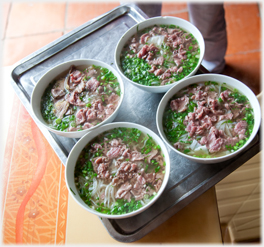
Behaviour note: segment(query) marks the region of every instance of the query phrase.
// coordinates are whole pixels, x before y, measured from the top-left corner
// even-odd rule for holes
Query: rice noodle
[[[232,137],[232,136],[231,132],[233,127],[233,123],[227,123],[227,120],[225,119],[220,121],[214,126],[218,129],[224,131],[224,133],[230,137]]]
[[[187,141],[188,139],[188,133],[184,134],[179,138],[179,141]]]
[[[108,184],[105,189],[104,205],[109,208],[113,208],[116,201],[115,196],[115,187],[110,184]]]
[[[178,122],[173,122],[173,128],[175,128],[179,125]]]
[[[220,97],[221,92],[221,88],[222,84],[220,84],[218,88],[218,96]]]
[[[191,145],[190,144],[190,149],[194,150],[195,148],[201,146],[197,141],[197,140],[194,139]]]
[[[113,160],[114,161],[110,164],[109,169],[111,175],[116,173],[118,168],[117,167],[117,162],[114,158]]]
[[[201,146],[200,144],[200,146],[194,149],[195,154],[196,153],[209,154],[209,152],[206,146],[206,145]]]
[[[146,143],[149,138],[148,135],[146,139],[145,139],[142,147],[138,147],[141,149],[145,147]]]
[[[93,178],[93,183],[92,187],[89,188],[89,190],[92,190],[91,195],[94,196],[95,195],[97,191],[97,187],[98,183],[96,178]]]
[[[163,44],[165,36],[163,35],[155,35],[157,36],[150,37],[147,42],[150,43],[154,44],[156,46],[161,47],[162,43]]]
[[[148,202],[143,201],[145,200],[143,199],[141,200],[140,201],[143,206]]]

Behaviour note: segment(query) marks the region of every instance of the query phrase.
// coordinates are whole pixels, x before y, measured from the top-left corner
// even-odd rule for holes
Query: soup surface
[[[80,68],[71,67],[68,72],[50,84],[43,94],[41,101],[41,110],[44,120],[54,129],[62,131],[79,131],[90,128],[100,123],[109,117],[115,110],[118,105],[120,97],[120,87],[116,77],[110,70],[99,66],[92,65],[92,66]]]
[[[88,206],[102,213],[111,214],[115,215],[128,213],[137,210],[149,202],[154,197],[161,187],[165,172],[165,163],[163,155],[159,146],[154,141],[151,136],[146,135],[137,129],[131,128],[117,128],[102,133],[88,144],[81,152],[76,164],[75,171],[75,184],[80,196]]]
[[[219,83],[211,81],[191,85],[181,90],[169,101],[164,113],[163,120],[163,126],[165,134],[170,143],[178,150],[188,155],[203,158],[212,158],[226,155],[239,149],[245,144],[252,132],[254,124],[254,119],[253,110],[250,105],[248,99],[236,89],[228,88],[225,83]]]
[[[188,33],[179,27],[174,25],[156,25],[137,32],[134,36],[132,36],[124,47],[121,53],[121,66],[125,76],[134,82],[148,86],[157,86],[169,84],[182,79],[193,71],[197,65],[200,55],[200,49],[197,41],[192,34]]]

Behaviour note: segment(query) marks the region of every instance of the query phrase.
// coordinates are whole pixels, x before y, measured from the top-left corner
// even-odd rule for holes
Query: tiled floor
[[[7,2],[2,5],[2,32],[1,37],[3,45],[3,54],[2,65],[7,66],[12,65],[21,59],[73,29],[95,17],[119,6],[119,1],[113,2],[102,2],[98,3],[92,2],[52,2],[42,2],[32,1],[30,2]],[[239,79],[251,88],[256,95],[261,92],[261,80],[260,67],[261,61],[261,33],[260,29],[261,21],[260,11],[258,3],[250,3],[240,4],[227,2],[225,5],[228,39],[228,47],[226,55],[226,60],[227,64],[223,73]],[[162,15],[174,16],[189,20],[187,5],[183,2],[181,3],[163,2],[162,7]]]
[[[76,27],[93,18],[119,6],[119,2],[104,2],[98,3],[92,2],[88,3],[74,2],[43,2],[39,3],[33,2],[13,2],[9,3],[4,3],[2,9],[3,15],[3,32],[1,36],[3,43],[3,66],[11,65]],[[258,3],[250,3],[240,4],[227,2],[225,5],[228,39],[228,47],[226,55],[226,59],[227,65],[223,73],[236,78],[242,81],[252,89],[256,95],[261,91],[261,78],[260,74],[261,52],[260,11]],[[163,2],[162,7],[162,15],[176,16],[184,19],[189,20],[187,7],[186,3],[175,3]]]

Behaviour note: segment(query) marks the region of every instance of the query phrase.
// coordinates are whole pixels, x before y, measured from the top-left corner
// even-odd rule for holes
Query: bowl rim
[[[136,215],[144,211],[156,202],[163,192],[168,183],[170,171],[170,160],[169,153],[165,144],[159,136],[155,132],[148,128],[142,125],[136,123],[128,122],[115,122],[113,123],[109,123],[102,126],[96,129],[97,133],[93,132],[89,132],[82,137],[74,146],[70,152],[65,166],[65,177],[66,185],[70,194],[79,205],[86,210],[91,213],[100,217],[104,218],[113,219],[117,219],[128,218]],[[77,159],[72,160],[72,157],[75,153],[78,158],[80,153],[87,144],[97,136],[105,131],[113,129],[118,127],[135,128],[140,129],[144,134],[149,133],[158,145],[160,145],[162,153],[163,153],[166,164],[165,169],[165,175],[161,186],[159,190],[153,199],[148,203],[137,210],[133,211],[129,213],[118,215],[109,215],[98,212],[87,205],[83,202],[78,193],[76,188],[71,188],[68,181],[70,176],[69,171],[72,167],[74,161],[74,166],[73,171],[75,168]],[[80,149],[77,154],[75,149]],[[75,194],[74,189],[76,192]]]
[[[95,59],[81,58],[79,59],[74,59],[63,62],[58,64],[47,71],[42,75],[35,85],[32,92],[31,97],[30,103],[33,114],[40,124],[46,128],[50,131],[58,135],[62,135],[62,132],[64,137],[73,136],[75,135],[82,136],[88,132],[93,130],[105,124],[105,122],[108,118],[104,120],[98,124],[90,128],[80,131],[73,131],[69,132],[69,131],[66,132],[54,129],[44,123],[44,118],[42,122],[41,119],[39,119],[35,113],[35,110],[37,106],[33,104],[33,100],[36,92],[37,92],[39,86],[44,78],[54,70],[62,66],[66,66],[66,64],[73,65],[75,64],[73,63],[80,62],[87,63],[87,65],[93,65],[93,63],[99,63],[101,67],[105,66],[114,73],[117,78],[120,85],[121,93],[118,105],[114,112],[108,117],[110,117],[119,110],[120,107],[124,98],[125,91],[124,84],[122,78],[116,69],[114,68],[110,65],[100,60]],[[55,74],[57,75],[53,78],[55,78],[62,73],[61,71]],[[79,65],[75,67],[82,66],[83,65]],[[76,138],[74,137],[69,137],[72,138]],[[42,94],[43,95],[44,91]]]
[[[168,16],[159,16],[157,17],[153,17],[145,20],[134,25],[125,32],[119,40],[116,46],[114,56],[115,64],[118,71],[123,77],[134,85],[139,87],[143,89],[150,89],[148,88],[157,89],[166,89],[166,88],[170,89],[175,83],[179,83],[193,75],[199,68],[202,62],[204,56],[205,50],[205,44],[203,36],[197,27],[195,26],[190,22],[184,19],[178,17]],[[122,40],[127,34],[129,32],[133,29],[139,25],[143,23],[149,22],[156,19],[160,20],[165,19],[179,20],[186,24],[191,26],[197,31],[200,36],[201,40],[201,42],[198,41],[196,35],[195,37],[198,43],[199,43],[199,47],[203,47],[202,54],[200,48],[200,53],[199,60],[195,68],[186,76],[180,80],[168,85],[152,86],[148,86],[144,85],[134,82],[124,75],[123,71],[118,67],[120,67],[118,63],[117,57],[118,57],[117,51]],[[155,24],[150,24],[149,26],[156,24],[154,23]],[[180,28],[182,28],[181,25]],[[183,29],[186,31],[184,28]],[[120,58],[120,53],[119,56]]]
[[[184,157],[190,160],[205,164],[212,163],[218,163],[231,158],[246,149],[246,148],[251,142],[255,137],[260,128],[261,120],[261,111],[259,102],[253,92],[250,88],[240,81],[232,77],[224,75],[218,74],[209,73],[207,74],[203,74],[190,77],[185,80],[185,86],[183,83],[174,85],[171,89],[167,91],[160,101],[160,102],[157,108],[156,117],[156,123],[159,134],[164,142],[169,146],[171,150]],[[216,80],[221,80],[225,78],[239,84],[237,85],[245,88],[243,89],[247,89],[248,93],[251,94],[252,98],[248,97],[251,106],[254,101],[254,107],[252,106],[254,113],[259,113],[259,118],[254,118],[254,125],[253,130],[246,143],[239,149],[229,154],[222,156],[214,158],[204,158],[194,157],[183,153],[174,148],[170,142],[167,139],[164,133],[162,124],[163,122],[163,118],[164,110],[166,106],[171,98],[175,94],[180,90],[190,85],[197,83],[211,80],[212,76],[218,79]],[[237,87],[240,92],[242,91]],[[164,107],[161,106],[165,103]],[[174,89],[178,87],[180,89]]]

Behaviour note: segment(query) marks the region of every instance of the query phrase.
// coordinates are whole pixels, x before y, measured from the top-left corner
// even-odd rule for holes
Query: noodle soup
[[[175,25],[163,25],[154,25],[139,31],[129,39],[121,52],[121,67],[125,76],[134,82],[138,83],[145,86],[161,86],[171,84],[182,79],[191,73],[196,67],[199,61],[200,55],[200,50],[198,42],[192,34]]]
[[[41,113],[48,126],[55,130],[66,132],[72,132],[79,131],[91,128],[99,124],[110,117],[116,109],[119,103],[121,91],[119,83],[116,76],[108,69],[101,66],[92,65],[88,66],[71,66],[67,73],[64,73],[48,85],[41,99]]]
[[[159,191],[164,179],[166,164],[160,146],[156,144],[152,137],[135,128],[118,127],[104,132],[89,142],[81,152],[76,163],[74,174],[76,188],[83,201],[91,208],[101,213],[111,215],[121,215],[135,211],[147,204],[156,196]]]
[[[220,83],[212,81],[205,82],[191,85],[182,89],[170,99],[163,115],[163,127],[166,138],[174,148],[183,153],[194,157],[203,158],[214,158],[224,156],[233,152],[243,147],[252,133],[254,125],[254,117],[253,110],[246,96],[240,93],[237,89],[229,87],[224,83]]]

